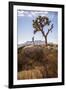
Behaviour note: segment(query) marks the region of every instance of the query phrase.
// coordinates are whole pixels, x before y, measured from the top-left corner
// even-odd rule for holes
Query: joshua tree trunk
[[[45,36],[45,44],[47,47],[47,36]]]
[[[41,31],[43,36],[44,36],[45,40],[45,44],[47,47],[47,33],[46,36],[43,30]]]

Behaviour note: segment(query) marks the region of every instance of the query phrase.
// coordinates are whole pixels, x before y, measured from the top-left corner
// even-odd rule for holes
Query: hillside
[[[28,45],[30,46],[26,46],[18,48],[18,77],[17,75],[18,79],[18,80],[25,79],[33,79],[48,78],[56,78],[58,75],[58,60],[57,62],[58,54],[58,49],[57,51],[58,46],[56,45],[48,45],[47,47],[42,45]]]

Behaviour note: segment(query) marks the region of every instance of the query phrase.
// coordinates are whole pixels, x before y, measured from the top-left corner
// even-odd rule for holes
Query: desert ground
[[[53,45],[48,44],[47,46],[43,45],[33,45],[25,46],[18,48],[18,60],[17,67],[18,65],[17,69],[18,68],[17,74],[17,78],[18,80],[31,79],[36,79],[51,78],[57,78],[58,76],[58,45],[53,44]]]

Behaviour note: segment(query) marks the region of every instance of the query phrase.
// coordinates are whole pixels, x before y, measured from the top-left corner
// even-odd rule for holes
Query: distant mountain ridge
[[[32,45],[33,43],[32,41],[28,41],[22,44],[18,44],[18,48],[29,45]],[[44,43],[44,41],[39,40],[35,40],[34,43],[35,45],[43,45]]]

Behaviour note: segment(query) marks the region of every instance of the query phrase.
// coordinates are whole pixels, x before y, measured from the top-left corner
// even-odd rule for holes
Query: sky
[[[28,41],[32,41],[32,39],[33,35],[35,40],[40,40],[45,41],[44,37],[43,37],[41,32],[37,32],[36,34],[33,34],[34,29],[32,25],[32,20],[35,20],[36,17],[41,16],[46,16],[50,19],[48,20],[51,20],[51,24],[55,25],[54,26],[51,33],[51,30],[50,33],[48,35],[47,40],[48,42],[52,42],[57,44],[58,42],[58,12],[48,11],[34,11],[30,10],[32,11],[24,10],[19,9],[18,11],[17,9],[17,31],[18,41],[17,39],[18,42],[16,43],[20,44],[24,43]],[[46,33],[48,29],[47,30],[47,26],[45,27],[44,28],[45,33]]]

